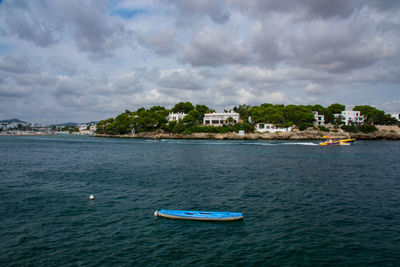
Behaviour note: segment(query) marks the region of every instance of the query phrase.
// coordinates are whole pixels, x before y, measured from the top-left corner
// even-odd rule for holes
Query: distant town
[[[0,120],[0,135],[56,135],[60,134],[67,135],[65,134],[80,135],[94,135],[96,131],[97,127],[96,128],[97,122],[81,123],[69,123],[53,125],[43,125],[26,122],[18,119]]]

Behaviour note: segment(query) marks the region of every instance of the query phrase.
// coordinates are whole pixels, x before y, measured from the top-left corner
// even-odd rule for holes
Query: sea
[[[400,141],[357,141],[351,146],[322,147],[316,141],[294,141],[160,140],[104,138],[77,136],[0,136],[0,266],[323,266],[397,266],[400,262]],[[171,209],[242,212],[244,220],[229,222],[206,222],[168,219],[153,216],[157,209]],[[95,196],[94,200],[88,199],[91,194]]]

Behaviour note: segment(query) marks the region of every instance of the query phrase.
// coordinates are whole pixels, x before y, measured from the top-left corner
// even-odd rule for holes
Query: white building
[[[320,115],[319,116],[318,111],[314,111],[311,113],[313,113],[315,120],[314,122],[313,122],[315,126],[318,125],[323,125],[325,124],[324,115]]]
[[[169,113],[167,120],[170,121],[178,121],[184,118],[187,114],[183,113]]]
[[[18,122],[4,122],[0,123],[0,128],[4,130],[11,129],[15,129],[19,127],[20,124],[23,127],[27,127],[31,126],[31,124],[26,122],[20,121],[16,121]]]
[[[88,125],[86,124],[79,124],[75,127],[77,127],[81,133],[81,131],[86,131],[88,127]]]
[[[204,125],[221,126],[225,124],[228,124],[227,121],[228,118],[232,118],[234,122],[234,123],[238,123],[239,119],[239,113],[231,112],[227,113],[209,113],[204,115],[203,122]]]
[[[400,114],[398,113],[394,113],[390,114],[391,117],[397,119],[395,120],[400,121]]]
[[[356,111],[347,110],[343,111],[342,110],[341,114],[334,114],[334,117],[337,118],[340,116],[341,116],[342,120],[345,124],[346,125],[352,125],[354,124],[359,125],[364,123],[364,115],[363,117],[360,113],[360,111]]]
[[[270,132],[268,133],[285,132],[290,132],[292,129],[292,127],[286,128],[282,128],[278,127],[273,124],[263,123],[257,123],[255,126],[256,131],[261,133]]]
[[[92,124],[92,126],[91,124],[89,130],[93,132],[95,132],[97,129],[97,125],[96,124]]]

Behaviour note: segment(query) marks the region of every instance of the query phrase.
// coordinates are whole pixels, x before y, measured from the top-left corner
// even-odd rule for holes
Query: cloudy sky
[[[113,117],[127,109],[131,110],[160,104],[168,108],[181,101],[190,101],[195,104],[204,104],[219,111],[241,104],[258,105],[262,103],[303,104],[321,104],[325,106],[337,102],[348,105],[369,104],[388,112],[400,112],[400,1],[393,0],[174,0],[0,0],[0,119],[18,118],[27,121],[56,123],[70,121],[82,122]]]

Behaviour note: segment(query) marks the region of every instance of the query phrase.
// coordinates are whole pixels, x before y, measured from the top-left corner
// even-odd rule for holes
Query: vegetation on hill
[[[325,123],[329,123],[337,125],[343,124],[339,118],[335,118],[333,114],[340,114],[346,107],[338,103],[333,104],[327,107],[320,105],[278,105],[266,103],[259,106],[239,105],[231,110],[240,114],[241,119],[238,124],[231,121],[226,125],[219,127],[202,125],[204,114],[216,112],[205,105],[194,105],[189,102],[179,102],[170,110],[160,106],[154,106],[149,109],[141,108],[135,111],[131,111],[127,110],[115,117],[100,121],[97,125],[97,133],[101,134],[116,135],[121,135],[133,133],[154,132],[180,133],[189,134],[198,132],[209,133],[220,133],[237,132],[240,130],[247,132],[254,132],[254,125],[257,123],[270,123],[282,127],[296,126],[299,130],[304,130],[310,127],[314,127],[313,123],[315,119],[311,111],[318,111],[319,114],[325,116]],[[353,110],[359,110],[362,115],[366,116],[366,125],[357,127],[350,126],[341,128],[347,131],[354,131],[371,132],[377,128],[369,126],[375,124],[392,124],[397,122],[381,111],[369,106],[356,106]],[[168,115],[170,112],[187,114],[184,118],[178,121],[172,121],[168,122]],[[320,127],[318,129],[325,131],[329,129]]]
[[[356,106],[352,109],[360,112],[365,118],[365,122],[368,124],[377,125],[394,125],[398,123],[398,121],[390,116],[389,114],[385,114],[385,112],[377,109],[373,107],[366,105],[359,105],[361,106]]]
[[[377,131],[379,130],[376,127],[376,126],[368,124],[363,124],[365,125],[358,125],[360,126],[352,125],[344,125],[340,128],[346,132],[357,133],[357,132],[370,133]]]

